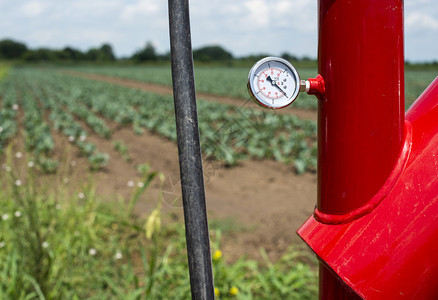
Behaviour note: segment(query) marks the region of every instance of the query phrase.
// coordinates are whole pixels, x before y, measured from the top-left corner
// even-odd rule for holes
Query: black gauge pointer
[[[288,97],[287,96],[287,94],[277,85],[275,81],[274,82],[270,76],[269,76],[265,79],[269,82],[284,94],[284,96]]]

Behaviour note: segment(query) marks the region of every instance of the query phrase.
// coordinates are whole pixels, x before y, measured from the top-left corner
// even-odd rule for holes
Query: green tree
[[[158,59],[154,45],[149,41],[148,41],[143,49],[141,49],[135,53],[134,54],[132,57],[133,60],[140,61],[140,62],[147,61],[154,61]]]
[[[85,55],[85,59],[88,60],[98,62],[103,62],[114,61],[115,59],[112,48],[109,44],[104,44],[99,48],[92,48],[87,51]]]
[[[100,50],[102,58],[107,61],[113,61],[115,60],[115,56],[113,52],[112,48],[110,44],[109,44],[106,43],[101,46]]]
[[[88,60],[93,61],[97,61],[99,58],[99,49],[95,48],[90,48],[85,54],[85,59]]]
[[[85,58],[85,54],[79,50],[75,49],[71,47],[65,47],[62,51],[61,49],[62,54],[62,58],[65,59],[75,61],[79,61],[84,59]]]
[[[35,50],[30,50],[25,53],[24,52],[23,59],[26,61],[32,62],[43,61],[52,61],[56,60],[56,52],[48,48],[40,48]]]
[[[285,52],[281,54],[281,58],[282,58],[290,62],[295,62],[299,60],[298,57],[295,56],[290,54],[291,53]]]
[[[197,60],[205,62],[220,61],[224,61],[233,59],[233,58],[232,54],[220,46],[207,46],[194,50],[193,53],[194,59]]]
[[[0,58],[7,59],[18,59],[22,57],[23,55],[28,49],[26,45],[22,43],[14,41],[10,39],[5,39],[0,41]]]

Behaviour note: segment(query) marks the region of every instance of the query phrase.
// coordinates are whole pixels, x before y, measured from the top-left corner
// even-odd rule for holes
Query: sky
[[[0,39],[9,38],[26,43],[29,48],[46,47],[60,49],[69,46],[85,51],[92,47],[98,47],[105,43],[111,44],[117,57],[130,56],[150,41],[159,53],[166,53],[169,49],[167,0],[4,0],[0,0]],[[236,57],[264,53],[276,55],[286,52],[299,56],[317,57],[317,0],[276,0],[275,2],[267,0],[190,0],[192,43],[194,49],[208,45],[221,45]],[[438,61],[438,0],[405,0],[405,58],[411,62]]]

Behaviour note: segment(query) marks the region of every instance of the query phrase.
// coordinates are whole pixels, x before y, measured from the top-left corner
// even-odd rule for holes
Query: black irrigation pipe
[[[189,11],[189,5],[188,0],[168,0],[169,16],[173,87],[180,171],[185,224],[187,249],[191,287],[192,299],[207,300],[214,299],[214,288],[209,235],[201,154],[198,124],[193,64],[193,58],[191,42]]]

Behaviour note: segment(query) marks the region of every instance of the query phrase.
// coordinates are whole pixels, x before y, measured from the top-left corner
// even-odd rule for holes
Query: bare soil
[[[204,161],[204,172],[207,207],[210,221],[219,223],[219,227],[230,228],[223,235],[222,251],[227,259],[234,260],[243,255],[260,260],[259,248],[264,248],[272,260],[278,259],[291,244],[302,243],[294,231],[313,213],[316,196],[316,174],[295,175],[292,167],[278,162],[265,160],[263,161],[245,161],[234,167],[226,167],[217,162]],[[175,143],[155,134],[147,132],[140,136],[134,135],[132,128],[122,128],[113,124],[114,133],[111,141],[102,139],[93,135],[89,137],[90,141],[96,144],[99,150],[110,154],[110,164],[96,176],[98,194],[110,201],[119,195],[125,198],[131,197],[135,187],[129,187],[127,182],[132,181],[136,184],[140,179],[135,166],[147,162],[152,169],[162,172],[165,178],[163,183],[157,178],[152,186],[136,205],[135,212],[139,215],[147,216],[156,205],[159,197],[163,197],[163,210],[174,217],[183,220],[179,174],[178,151]],[[113,148],[113,140],[122,141],[128,148],[131,161],[127,162]]]
[[[279,162],[265,160],[261,161],[243,161],[235,167],[226,167],[216,162],[204,161],[204,173],[207,205],[210,222],[219,223],[221,228],[230,228],[222,234],[222,251],[226,260],[234,260],[243,255],[261,261],[260,248],[264,248],[271,259],[275,261],[284,253],[290,245],[304,245],[294,231],[312,214],[316,199],[316,174],[296,175],[292,167]],[[132,129],[106,120],[113,133],[111,140],[101,138],[89,131],[89,140],[94,143],[101,152],[108,153],[111,158],[108,166],[93,175],[87,170],[87,160],[79,155],[76,149],[70,146],[67,138],[54,132],[58,153],[63,153],[63,161],[69,166],[73,163],[75,171],[69,171],[63,181],[68,182],[93,179],[96,183],[98,195],[105,201],[114,201],[123,197],[128,200],[132,195],[140,178],[137,169],[138,164],[148,163],[152,169],[161,172],[164,176],[164,183],[156,178],[151,186],[136,205],[135,212],[139,215],[147,216],[157,204],[159,197],[163,197],[163,208],[167,216],[182,219],[183,215],[180,195],[178,151],[175,143],[155,134],[146,131],[142,136],[135,135]],[[97,75],[74,73],[80,76],[158,93],[172,94],[172,89],[166,87]],[[127,161],[114,148],[113,142],[118,140],[128,147],[131,160]],[[229,104],[242,100],[199,94],[203,99]],[[294,113],[307,115],[313,120],[315,112],[299,111]],[[135,187],[128,186],[131,180]]]

